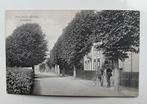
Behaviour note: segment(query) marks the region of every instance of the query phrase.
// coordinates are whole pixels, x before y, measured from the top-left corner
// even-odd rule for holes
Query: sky
[[[62,31],[74,17],[75,15],[78,11],[72,10],[41,10],[31,11],[27,10],[25,11],[19,10],[17,11],[7,11],[6,14],[6,37],[12,34],[15,29],[19,26],[26,23],[38,23],[40,25],[43,32],[46,36],[46,38],[48,42],[48,47],[50,51],[53,47],[58,38],[62,33]]]

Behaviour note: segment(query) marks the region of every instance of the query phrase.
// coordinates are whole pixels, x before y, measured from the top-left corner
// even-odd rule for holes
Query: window
[[[109,64],[108,60],[105,60],[105,64]]]
[[[94,62],[96,62],[96,59],[94,59]]]
[[[97,62],[100,62],[100,58],[99,59],[98,57]]]

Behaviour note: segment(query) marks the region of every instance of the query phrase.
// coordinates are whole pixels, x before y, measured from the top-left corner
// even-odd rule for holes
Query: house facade
[[[102,69],[104,68],[104,64],[106,69],[106,66],[110,68],[112,68],[112,64],[111,60],[110,60],[106,57],[105,56],[103,53],[105,51],[101,48],[98,48],[95,46],[99,44],[97,43],[93,44],[93,45],[90,52],[86,55],[84,57],[84,70],[87,71],[95,71],[99,72],[101,68]]]
[[[113,69],[113,64],[111,60],[110,60],[103,54],[104,50],[100,48],[99,49],[97,48],[93,45],[90,52],[86,55],[84,57],[84,70],[87,71],[95,71],[100,69],[104,66],[102,65],[107,65],[109,67]],[[139,72],[139,53],[136,53],[128,52],[128,56],[130,56],[123,61],[119,60],[119,68],[120,68],[125,72]]]
[[[104,57],[103,50],[101,49],[96,49],[93,45],[89,54],[88,52],[88,54],[84,56],[84,70],[87,71],[97,71],[102,68],[102,66],[105,60],[105,55]]]

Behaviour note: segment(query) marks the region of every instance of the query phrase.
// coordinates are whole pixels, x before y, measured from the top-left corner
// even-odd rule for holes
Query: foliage
[[[136,52],[139,50],[139,11],[118,10],[104,10],[102,11],[81,11],[77,13],[75,17],[68,25],[63,31],[62,35],[60,36],[51,52],[51,59],[54,64],[57,64],[64,67],[71,66],[69,67],[77,66],[82,60],[84,56],[85,55],[89,52],[93,43],[101,41],[103,43],[100,47],[104,49],[104,54],[111,59],[120,59],[122,60],[128,57],[127,51]]]
[[[44,72],[46,69],[46,64],[45,63],[41,63],[39,66],[39,70],[40,72]]]
[[[138,52],[139,48],[139,18],[140,20],[139,14],[140,16],[139,11],[135,11],[121,10],[112,10],[114,11],[104,10],[106,11],[102,11],[100,14],[101,27],[99,33],[102,34],[96,37],[99,37],[103,42],[102,47],[105,48],[105,55],[110,58],[113,59],[118,59],[123,60],[126,58],[128,58],[128,56],[127,52],[129,51],[134,52]],[[98,29],[100,27],[99,25]]]
[[[102,41],[103,44],[100,46],[104,49],[104,53],[106,57],[112,60],[113,64],[113,68],[115,71],[115,75],[114,73],[115,79],[115,83],[114,81],[115,89],[118,90],[119,90],[120,77],[119,62],[118,60],[126,60],[124,59],[128,58],[128,52],[139,52],[139,27],[140,23],[139,22],[140,18],[140,14],[139,11],[118,10],[108,11],[110,10],[105,10],[100,13],[100,26],[98,26],[99,32],[100,35],[96,36]]]
[[[51,69],[54,65],[52,60],[50,59],[52,58],[48,58],[46,63],[49,68]]]
[[[68,25],[63,31],[62,35],[59,38],[54,47],[52,51],[54,57],[56,61],[54,61],[55,63],[60,65],[61,67],[64,66],[64,67],[69,65],[70,66],[72,67],[76,65],[81,61],[85,54],[87,54],[90,50],[92,43],[90,36],[94,28],[95,16],[96,18],[94,11],[82,11],[78,13],[77,13],[75,17]]]
[[[28,69],[16,68],[8,68],[7,66],[7,76],[6,74],[7,80],[7,92],[13,94],[30,94],[32,92],[33,82],[33,76],[34,78],[33,74],[34,75],[32,70]]]
[[[18,66],[27,67],[31,67],[40,63],[45,60],[46,53],[47,49],[47,43],[45,39],[45,36],[42,31],[39,25],[37,24],[30,24],[26,23],[28,24],[24,24],[16,28],[13,32],[11,36],[7,37],[6,42],[6,60],[7,66]]]

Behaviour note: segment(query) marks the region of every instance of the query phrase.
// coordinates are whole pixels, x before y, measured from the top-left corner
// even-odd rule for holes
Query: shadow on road
[[[48,72],[44,73],[35,73],[34,79],[35,78],[51,78],[58,77],[60,76],[54,73]]]
[[[55,76],[43,75],[45,76],[39,75],[35,75],[34,79],[35,78],[51,78],[58,77],[60,76]]]

